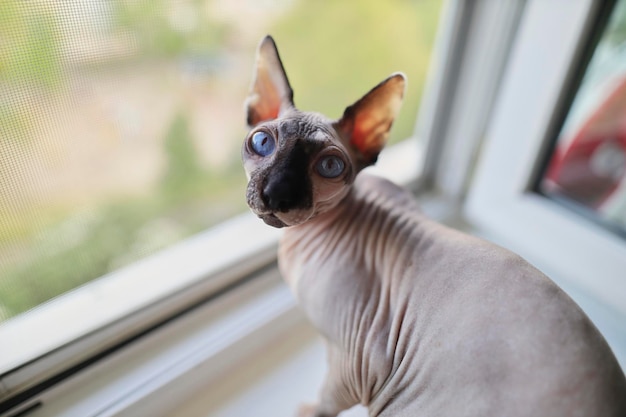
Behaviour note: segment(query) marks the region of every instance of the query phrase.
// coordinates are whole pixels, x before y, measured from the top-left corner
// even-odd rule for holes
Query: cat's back
[[[418,409],[450,415],[591,415],[626,415],[626,380],[612,352],[596,328],[577,305],[547,277],[519,256],[494,244],[439,224],[423,216],[413,196],[407,191],[381,178],[365,175],[354,184],[358,201],[363,201],[390,218],[384,253],[380,260],[379,281],[392,294],[389,315],[396,316],[387,335],[396,347],[395,354],[405,358],[393,362],[406,364],[406,358],[415,364],[397,373],[397,380],[388,385],[388,396],[394,398],[391,415],[414,415]],[[443,398],[431,387],[447,386],[457,399]],[[409,393],[398,394],[392,387],[410,385]]]

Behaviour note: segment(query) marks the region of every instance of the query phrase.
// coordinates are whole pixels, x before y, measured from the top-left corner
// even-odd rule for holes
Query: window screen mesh
[[[405,108],[393,131],[396,139],[410,136],[434,37],[440,0],[379,2],[229,1],[102,0],[82,1],[0,1],[0,321],[5,320],[180,240],[246,209],[244,196],[245,180],[239,161],[239,148],[245,133],[242,105],[250,81],[255,46],[264,34],[272,33],[277,41],[300,109],[323,111],[333,118],[339,116],[345,107],[393,71],[406,71],[410,82]]]

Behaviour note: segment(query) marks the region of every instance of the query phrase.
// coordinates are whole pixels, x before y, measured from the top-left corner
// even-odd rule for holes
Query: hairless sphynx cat
[[[368,406],[370,416],[508,416],[547,416],[626,417],[626,379],[609,346],[580,308],[546,276],[515,254],[477,238],[452,230],[424,217],[410,193],[386,180],[359,171],[375,162],[401,105],[406,77],[396,72],[347,109],[340,120],[331,120],[319,114],[295,109],[293,94],[272,37],[267,36],[259,46],[253,83],[246,102],[247,122],[251,129],[241,151],[248,180],[247,201],[252,211],[270,226],[286,228],[279,247],[279,268],[306,315],[327,341],[329,369],[317,404],[301,406],[298,416],[333,416],[358,403]]]

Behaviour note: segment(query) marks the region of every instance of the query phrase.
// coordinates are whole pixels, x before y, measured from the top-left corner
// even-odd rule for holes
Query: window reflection
[[[619,0],[615,6],[589,63],[565,122],[559,134],[555,148],[550,157],[546,171],[539,184],[540,191],[550,197],[577,204],[610,228],[621,234],[626,233],[626,0]]]

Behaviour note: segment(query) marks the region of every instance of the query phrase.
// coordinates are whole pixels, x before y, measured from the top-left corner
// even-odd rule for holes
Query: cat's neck
[[[428,222],[420,212],[417,204],[409,192],[383,179],[364,174],[360,174],[355,183],[339,204],[304,223],[287,229],[281,242],[280,255],[286,266],[325,262],[328,257],[335,257],[339,254],[345,254],[346,261],[359,263],[368,269],[381,268],[387,263],[399,261],[395,256],[403,252],[408,239],[416,245]],[[388,254],[385,258],[378,259],[378,255],[383,253]],[[402,239],[393,238],[403,234]]]

